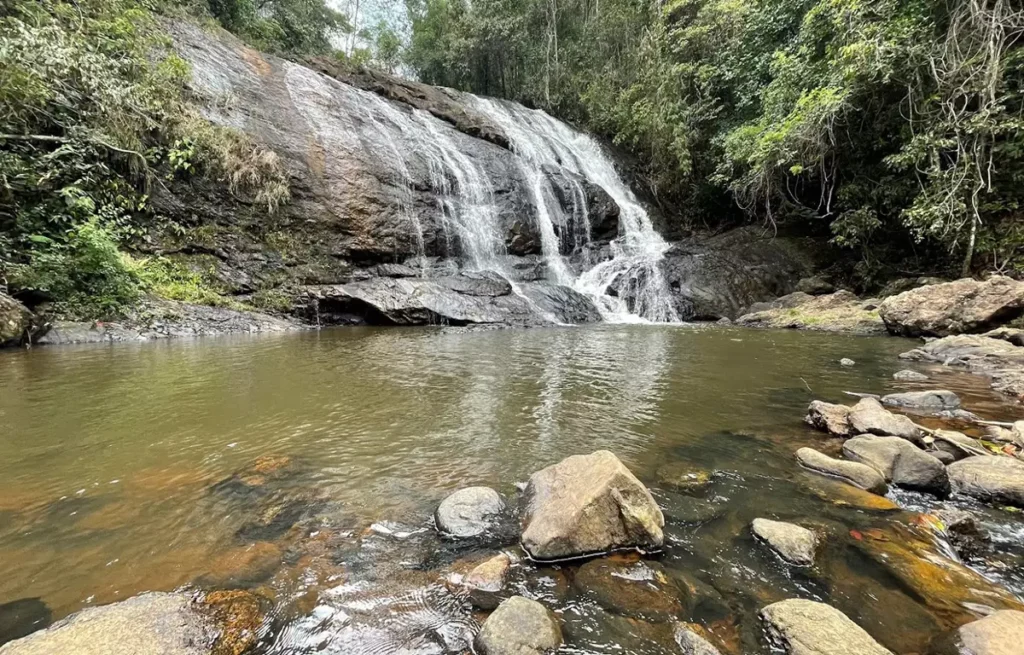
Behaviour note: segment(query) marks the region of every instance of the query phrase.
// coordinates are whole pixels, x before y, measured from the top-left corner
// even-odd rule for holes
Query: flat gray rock
[[[877,470],[888,481],[905,488],[930,492],[943,496],[948,494],[950,486],[945,467],[937,458],[930,455],[908,441],[898,437],[882,437],[870,435],[863,435],[847,440],[843,446],[843,453],[848,459],[868,465]]]
[[[914,382],[923,382],[929,379],[927,375],[914,371],[905,369],[897,372],[893,375],[893,379],[897,381]]]
[[[916,410],[933,411],[953,410],[960,407],[961,402],[958,396],[950,390],[928,390],[926,391],[915,391],[890,394],[882,397],[881,401],[884,405]]]
[[[44,630],[0,647],[1,655],[210,655],[218,632],[211,622],[195,609],[189,595],[175,593],[148,593],[114,604],[82,610]]]
[[[876,469],[861,463],[835,459],[813,449],[805,447],[798,450],[796,456],[799,463],[806,468],[818,473],[838,478],[867,491],[879,494],[886,494],[887,486],[884,478]]]
[[[876,398],[864,397],[850,411],[849,420],[854,434],[873,434],[881,436],[898,436],[909,440],[919,444],[925,433],[908,417],[894,414],[886,409]]]
[[[541,655],[554,652],[562,645],[562,635],[557,619],[551,611],[539,603],[521,596],[514,596],[501,603],[485,622],[474,642],[475,650],[479,655]]]
[[[826,604],[807,600],[791,599],[772,604],[762,609],[761,616],[773,641],[791,655],[893,655],[877,642],[865,631],[840,611]]]
[[[752,530],[755,536],[767,543],[779,556],[789,563],[800,566],[808,566],[814,563],[815,551],[818,544],[817,536],[810,530],[794,524],[758,518],[752,522]]]
[[[1024,649],[1024,612],[1011,610],[1002,610],[983,618],[960,627],[957,632],[957,638],[961,652],[977,655],[1019,655]]]
[[[1024,461],[1009,456],[973,456],[948,465],[947,470],[953,491],[982,500],[1006,504],[1018,507],[1024,507]]]
[[[435,522],[439,531],[449,536],[459,538],[469,538],[483,535],[493,528],[506,508],[504,501],[496,491],[487,487],[470,487],[451,494],[441,502],[435,513]]]

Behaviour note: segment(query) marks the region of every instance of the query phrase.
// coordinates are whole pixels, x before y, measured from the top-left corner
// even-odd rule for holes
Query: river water
[[[735,652],[763,653],[755,611],[768,602],[796,595],[832,601],[897,653],[917,653],[934,633],[972,617],[971,591],[939,601],[884,566],[861,535],[876,535],[880,543],[920,540],[941,553],[945,546],[912,511],[882,512],[793,464],[792,452],[803,445],[836,449],[800,422],[809,399],[843,401],[845,391],[878,393],[922,387],[892,381],[907,340],[717,328],[611,325],[597,327],[523,330],[364,329],[0,352],[0,604],[38,596],[56,619],[84,607],[111,602],[145,591],[183,587],[256,589],[273,602],[262,649],[274,653],[444,652],[473,630],[474,617],[437,584],[461,566],[512,542],[464,549],[435,537],[430,513],[447,493],[469,485],[489,485],[514,500],[517,482],[571,454],[611,449],[652,489],[667,514],[669,545],[659,561],[703,590],[682,619],[702,623]],[[545,600],[563,616],[569,652],[631,652],[671,652],[643,622],[621,622],[572,589],[573,566],[541,568],[517,566],[517,586]],[[822,564],[796,572],[765,553],[746,528],[757,515],[814,524],[830,535]],[[939,372],[932,384],[958,391],[971,411],[1007,420],[1020,412],[996,397],[979,377]],[[715,472],[710,489],[682,496],[661,484],[667,469],[686,465]],[[1019,555],[1008,545],[997,558],[974,568],[1023,592]],[[1021,543],[1020,520],[997,512],[989,517],[1000,541]],[[369,623],[406,612],[408,635],[395,642],[394,627],[360,624],[360,607]],[[906,509],[930,510],[928,497],[900,492],[894,498]],[[854,368],[839,367],[842,356],[857,360]]]

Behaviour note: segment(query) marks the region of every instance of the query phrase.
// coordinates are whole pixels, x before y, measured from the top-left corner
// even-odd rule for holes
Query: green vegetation
[[[1020,229],[1024,183],[1024,11],[1006,0],[407,0],[414,34],[405,58],[424,81],[519,100],[611,137],[639,157],[648,186],[678,227],[754,219],[829,235],[836,246],[852,249],[858,262],[854,272],[862,286],[873,286],[886,276],[922,272],[950,274],[982,268],[1007,271],[1024,269],[1024,236]]]

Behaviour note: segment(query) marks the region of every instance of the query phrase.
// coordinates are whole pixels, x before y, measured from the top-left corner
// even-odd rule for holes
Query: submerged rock
[[[943,336],[984,331],[1008,322],[1024,313],[1024,283],[1003,276],[994,276],[986,280],[963,279],[948,283],[925,286],[887,298],[880,306],[879,313],[890,333],[906,336]]]
[[[883,407],[877,399],[869,397],[864,397],[850,411],[849,419],[852,430],[855,434],[872,434],[880,436],[894,436],[901,437],[915,443],[919,443],[924,435],[923,431],[908,417],[894,414]]]
[[[522,546],[535,559],[557,559],[577,557],[622,548],[659,548],[663,542],[664,516],[648,490],[615,455],[607,451],[598,451],[592,454],[572,456],[531,476],[524,493]]]
[[[47,627],[52,621],[52,610],[39,598],[25,598],[0,604],[0,646],[10,641],[24,637],[40,629]]]
[[[1009,456],[973,456],[948,465],[947,470],[953,490],[958,493],[987,501],[1009,504],[1018,507],[1024,507],[1024,461]]]
[[[720,651],[700,635],[693,630],[686,627],[682,627],[676,633],[676,641],[683,655],[721,655]]]
[[[816,429],[827,432],[833,435],[843,437],[851,436],[853,429],[849,420],[850,408],[844,405],[827,403],[816,400],[810,403],[804,421]]]
[[[506,508],[505,502],[496,491],[487,487],[470,487],[451,494],[442,501],[435,512],[435,522],[439,531],[446,535],[457,538],[479,537],[495,527]]]
[[[218,633],[215,622],[201,613],[189,595],[177,593],[148,593],[114,604],[82,610],[44,630],[0,647],[1,655],[138,655],[144,653],[167,655],[211,655]]]
[[[893,655],[877,642],[865,631],[840,611],[826,604],[807,600],[791,599],[769,605],[760,611],[770,636],[790,655]]]
[[[972,655],[1018,655],[1024,648],[1024,611],[1002,610],[981,619],[962,626],[956,631],[956,639],[960,652]]]
[[[887,481],[906,488],[931,492],[941,496],[948,494],[950,485],[946,470],[942,462],[905,440],[898,437],[884,437],[864,435],[850,439],[843,444],[843,453],[848,459],[869,465],[883,475]]]
[[[918,372],[910,370],[901,370],[893,375],[893,379],[898,381],[919,382],[927,381],[929,378],[928,376]]]
[[[562,636],[558,621],[554,614],[538,602],[519,596],[513,596],[502,603],[488,618],[474,641],[475,651],[481,655],[541,655],[553,653],[562,645]]]
[[[934,411],[952,410],[959,408],[961,403],[959,397],[953,392],[946,390],[931,390],[923,391],[906,392],[890,394],[882,397],[881,402],[885,405],[910,409]]]
[[[815,553],[818,543],[818,539],[814,532],[794,524],[759,518],[753,520],[751,528],[754,534],[769,545],[775,552],[787,562],[800,566],[808,566],[814,563]]]
[[[656,562],[632,561],[612,557],[594,560],[581,566],[576,573],[575,580],[576,587],[593,599],[605,610],[627,617],[658,622],[673,621],[683,614],[683,592],[667,574],[662,566]]]
[[[705,491],[711,484],[713,475],[710,471],[684,463],[673,463],[660,468],[657,473],[659,484],[665,487],[686,493],[699,493]]]
[[[500,603],[499,594],[504,590],[506,579],[511,567],[511,559],[507,554],[502,553],[484,561],[472,569],[462,580],[462,585],[468,592],[471,600],[475,606],[484,609],[493,609]]]
[[[887,487],[884,477],[872,467],[860,463],[835,459],[813,449],[805,447],[798,450],[796,454],[799,463],[805,467],[815,472],[838,478],[864,490],[879,494],[886,493]]]

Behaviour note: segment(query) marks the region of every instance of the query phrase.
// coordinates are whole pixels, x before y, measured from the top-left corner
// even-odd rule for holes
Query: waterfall
[[[515,153],[538,169],[543,165],[560,166],[604,188],[620,207],[620,236],[611,243],[613,257],[583,272],[572,284],[576,289],[593,297],[606,321],[629,322],[641,319],[657,322],[676,322],[680,319],[674,309],[659,263],[669,247],[653,227],[649,214],[617,172],[612,161],[597,141],[539,110],[532,110],[512,102],[472,96],[474,107],[503,127]],[[555,231],[550,216],[561,209],[542,202],[538,203],[537,218],[542,234]],[[564,265],[556,247],[553,253],[544,250],[550,266],[562,271]],[[623,298],[607,295],[612,288],[633,298],[632,312]],[[573,193],[582,198],[583,191],[577,183]],[[586,206],[585,200],[573,204]],[[589,225],[584,215],[583,223]]]

